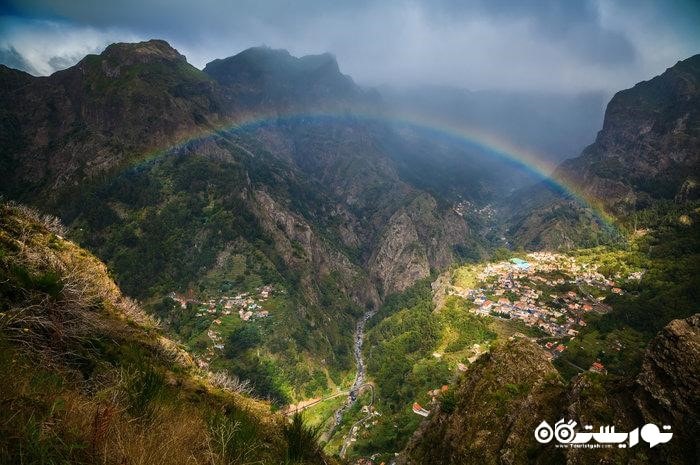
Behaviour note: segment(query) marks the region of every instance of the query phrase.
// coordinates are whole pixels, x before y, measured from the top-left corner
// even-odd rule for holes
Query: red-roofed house
[[[607,371],[602,363],[595,361],[591,366],[589,370],[590,371],[603,374],[607,373]]]
[[[412,408],[413,412],[421,416],[426,417],[428,416],[429,412],[428,410],[424,409],[421,405],[416,402],[416,403],[413,404]]]

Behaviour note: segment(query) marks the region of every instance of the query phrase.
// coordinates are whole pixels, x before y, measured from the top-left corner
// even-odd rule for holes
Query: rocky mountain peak
[[[682,204],[697,200],[700,196],[698,176],[700,169],[700,153],[697,149],[700,139],[700,54],[677,63],[660,75],[615,94],[607,106],[603,126],[594,143],[585,148],[579,156],[565,161],[555,171],[554,178],[577,191],[586,199],[616,217],[626,218],[659,202],[670,201]],[[518,192],[509,199],[506,207],[512,214],[508,227],[515,236],[515,242],[529,248],[569,248],[576,244],[598,244],[602,238],[615,240],[616,233],[601,226],[590,214],[590,210],[583,209],[546,183]]]
[[[107,59],[121,62],[125,64],[147,63],[169,61],[182,62],[186,61],[185,56],[181,54],[168,43],[164,40],[156,39],[135,43],[115,43],[108,46],[103,52],[101,56]]]
[[[607,107],[603,128],[596,142],[605,146],[612,145],[620,135],[635,139],[648,134],[661,133],[668,128],[666,123],[676,123],[665,117],[677,114],[678,118],[687,118],[690,108],[685,108],[686,103],[697,102],[700,86],[700,54],[677,63],[662,74],[647,81],[640,82],[633,87],[616,93]],[[676,133],[681,132],[684,128],[676,128]]]
[[[616,214],[643,207],[655,199],[674,199],[685,180],[694,180],[700,160],[696,147],[700,132],[700,55],[696,55],[678,63],[653,79],[639,83],[632,88],[617,93],[608,105],[603,126],[595,142],[585,149],[581,156],[564,162],[557,174],[579,186],[592,198],[605,199],[608,207]]]
[[[342,74],[334,56],[328,53],[298,57],[293,56],[286,50],[263,47],[250,48],[228,58],[215,60],[205,65],[204,72],[220,84],[234,91],[241,102],[289,105],[326,103],[333,101],[353,99],[363,94],[362,90],[357,86],[349,76]]]
[[[224,85],[230,85],[247,83],[255,79],[292,81],[321,72],[326,75],[342,77],[335,57],[328,53],[298,57],[293,56],[285,49],[274,49],[264,46],[247,49],[233,56],[227,58],[214,60],[205,66],[203,71]]]
[[[105,75],[109,78],[119,77],[124,69],[136,66],[167,65],[170,69],[183,65],[188,66],[185,56],[181,54],[167,42],[163,40],[154,39],[148,41],[133,43],[115,43],[110,45],[99,55],[89,55],[84,58],[74,67],[56,73],[57,76],[73,76],[77,70],[80,75],[90,75],[94,76]]]

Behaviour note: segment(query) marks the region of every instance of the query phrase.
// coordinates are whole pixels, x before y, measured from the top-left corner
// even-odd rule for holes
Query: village
[[[472,215],[476,216],[490,220],[493,219],[496,214],[496,210],[490,205],[480,207],[473,203],[467,200],[461,200],[453,205],[453,212],[462,217]]]
[[[255,319],[266,318],[270,316],[269,311],[263,308],[261,303],[268,299],[275,291],[274,287],[270,284],[255,289],[257,296],[256,298],[253,293],[246,292],[233,296],[222,296],[217,299],[210,299],[206,301],[200,301],[172,292],[168,296],[182,307],[182,309],[186,309],[188,304],[198,306],[199,310],[196,314],[197,317],[205,317],[209,315],[220,315],[227,316],[237,312],[241,320],[246,321]],[[214,320],[214,324],[221,324],[220,321]]]
[[[266,301],[275,294],[284,294],[285,290],[276,288],[271,283],[257,288],[252,292],[243,292],[233,296],[221,296],[203,301],[198,300],[191,296],[185,296],[172,291],[168,296],[178,304],[183,310],[190,306],[196,308],[195,318],[212,320],[206,334],[211,343],[202,358],[196,356],[196,362],[200,368],[208,368],[209,364],[214,356],[214,350],[224,351],[225,347],[221,328],[225,318],[237,315],[240,320],[247,322],[270,318],[271,316],[269,309],[264,307]]]
[[[544,337],[540,339],[547,350],[555,357],[565,350],[565,346],[555,339],[563,340],[577,336],[579,328],[586,326],[585,316],[592,312],[604,313],[610,310],[604,302],[607,295],[624,293],[618,283],[599,273],[595,264],[579,264],[573,257],[549,252],[534,252],[526,255],[526,259],[514,258],[510,260],[487,264],[477,275],[478,288],[464,289],[453,286],[447,290],[449,294],[461,296],[474,304],[471,311],[479,315],[520,320],[528,326],[541,330]],[[640,280],[643,272],[635,272],[624,278],[628,280]]]

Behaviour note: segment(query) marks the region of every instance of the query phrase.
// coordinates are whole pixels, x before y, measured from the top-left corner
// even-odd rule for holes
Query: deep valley
[[[197,68],[165,40],[113,44],[51,75],[38,77],[0,64],[0,365],[5,387],[0,394],[0,463],[395,464],[697,463],[700,416],[700,342],[699,291],[700,55],[692,56],[611,97],[599,132],[580,153],[532,159],[530,152],[482,134],[405,116],[406,109],[429,109],[450,90],[389,92],[355,84],[331,54],[296,56],[284,50],[256,46]],[[596,427],[611,424],[626,432],[650,422],[671,427],[673,440],[655,447],[566,448],[536,443],[533,433],[543,419],[553,425],[562,417]],[[551,151],[580,143],[553,133],[539,144]],[[487,105],[492,93],[464,94],[451,105]],[[499,100],[491,119],[507,114],[511,106]],[[504,127],[531,142],[524,128],[510,122]],[[573,116],[556,127],[574,131],[579,123]],[[583,111],[593,112],[599,95],[591,96]],[[528,111],[540,100],[527,98],[519,104]],[[473,108],[459,120],[479,119]]]

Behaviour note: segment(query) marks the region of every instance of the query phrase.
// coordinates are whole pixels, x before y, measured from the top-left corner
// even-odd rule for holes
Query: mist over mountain
[[[333,54],[295,55],[282,48],[253,47],[198,68],[166,40],[114,43],[45,78],[0,65],[0,369],[12,374],[17,359],[22,366],[12,388],[2,394],[0,459],[83,463],[694,463],[697,456],[699,54],[614,95],[603,113],[606,91],[462,90],[451,86],[379,87],[359,86]],[[654,449],[579,451],[534,442],[532,427],[544,419],[575,418],[581,425],[621,422],[626,429],[651,421],[670,425],[678,441]],[[181,447],[161,447],[160,421]],[[153,452],[140,462],[138,450]]]
[[[515,145],[538,155],[542,161],[554,166],[565,159],[574,157],[593,140],[602,123],[605,106],[610,96],[603,92],[593,92],[577,94],[535,92],[492,91],[471,91],[467,89],[428,86],[399,89],[386,86],[380,89],[383,98],[390,109],[398,114],[417,115],[422,118],[435,120],[484,132],[506,140]]]

